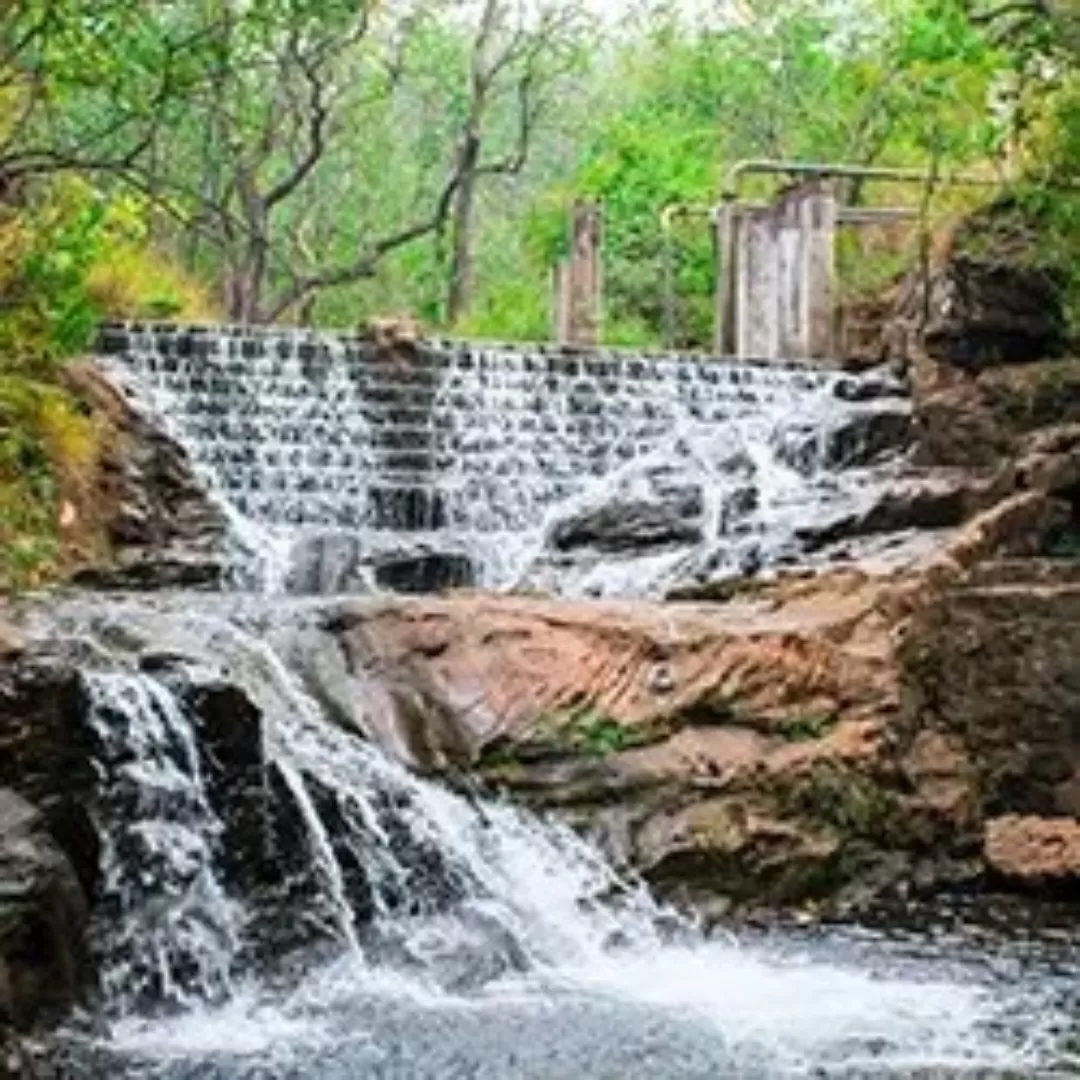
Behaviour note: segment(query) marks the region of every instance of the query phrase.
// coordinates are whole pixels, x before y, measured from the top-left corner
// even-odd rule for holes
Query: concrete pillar
[[[715,253],[717,262],[716,271],[717,290],[715,300],[714,327],[714,352],[720,356],[731,356],[737,352],[736,322],[737,318],[737,254],[739,246],[739,227],[740,217],[735,203],[729,199],[722,206],[715,224],[717,232]]]
[[[746,209],[740,216],[736,269],[737,285],[736,354],[742,358],[771,359],[777,357],[779,350],[779,287],[778,222],[773,206],[762,209]]]
[[[556,339],[562,344],[592,346],[599,343],[601,334],[602,290],[602,214],[598,204],[578,199],[574,204],[570,226],[570,257],[556,267]]]
[[[730,316],[721,320],[723,329],[720,351],[748,358],[775,360],[794,360],[832,357],[835,347],[833,322],[835,261],[836,201],[831,189],[817,179],[788,190],[767,207],[728,207],[730,235],[728,264],[718,299],[718,313],[730,311]]]
[[[802,202],[804,249],[804,276],[807,283],[804,300],[806,312],[806,343],[804,355],[809,358],[828,359],[836,356],[835,324],[836,292],[836,249],[837,203],[836,196],[831,186],[820,184]]]

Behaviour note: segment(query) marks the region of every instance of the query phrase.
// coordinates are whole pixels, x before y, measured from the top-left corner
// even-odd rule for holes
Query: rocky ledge
[[[966,573],[950,555],[921,572],[876,579],[854,572],[783,581],[719,605],[582,605],[536,599],[472,596],[407,601],[343,603],[319,616],[319,632],[333,636],[351,671],[377,671],[383,708],[368,712],[364,732],[419,769],[458,778],[465,774],[573,821],[664,892],[707,909],[816,904],[847,911],[881,898],[956,885],[1037,885],[1045,891],[1072,888],[1080,868],[1075,839],[1054,841],[1080,807],[1080,736],[1075,729],[1080,683],[1073,660],[1080,643],[1080,575],[1065,574],[1050,560],[988,562]],[[343,693],[340,680],[323,688],[331,696]]]

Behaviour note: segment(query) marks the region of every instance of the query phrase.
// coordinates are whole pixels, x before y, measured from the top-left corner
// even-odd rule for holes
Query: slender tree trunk
[[[451,257],[447,303],[447,320],[452,324],[466,313],[472,298],[474,263],[474,242],[473,231],[476,184],[476,170],[479,158],[480,140],[474,129],[466,134],[460,151],[458,171],[459,182],[454,199],[451,224]]]

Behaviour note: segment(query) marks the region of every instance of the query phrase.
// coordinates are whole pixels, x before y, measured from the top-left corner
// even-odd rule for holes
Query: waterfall
[[[348,591],[376,584],[422,592],[447,585],[509,586],[529,578],[555,517],[586,499],[636,491],[646,475],[666,468],[700,505],[701,544],[715,565],[789,556],[798,527],[865,506],[880,473],[865,467],[874,450],[872,431],[903,431],[909,409],[899,386],[881,378],[859,379],[838,372],[612,351],[578,354],[550,347],[516,347],[431,341],[391,353],[347,336],[275,329],[150,327],[114,328],[103,335],[102,350],[113,376],[134,386],[191,454],[198,470],[233,518],[246,564],[260,586],[305,591]]]
[[[429,981],[460,981],[467,942],[473,967],[485,973],[597,961],[612,941],[658,944],[657,925],[680,922],[657,907],[642,888],[622,881],[591,847],[564,827],[542,823],[502,802],[470,800],[414,775],[368,742],[334,724],[270,645],[241,626],[215,615],[202,623],[207,637],[262,708],[261,750],[265,768],[280,779],[271,796],[290,805],[314,889],[304,904],[339,955],[402,966]],[[261,932],[259,903],[237,894],[224,877],[221,840],[255,845],[264,838],[230,832],[201,767],[197,719],[181,694],[178,675],[114,671],[85,675],[88,720],[99,741],[100,798],[96,811],[103,843],[105,992],[114,1013],[144,1011],[149,1004],[188,1007],[198,1001],[220,1001],[230,996],[248,961],[244,938]],[[617,907],[600,901],[618,895]]]
[[[413,774],[361,735],[362,723],[341,717],[301,662],[290,606],[324,602],[217,596],[72,602],[65,628],[93,646],[84,676],[85,721],[97,740],[98,785],[92,813],[101,837],[101,894],[95,921],[108,1031],[75,1044],[76,1076],[217,1080],[259,1076],[314,1080],[625,1076],[769,1078],[890,1061],[904,1076],[928,1066],[1025,1065],[1030,1033],[1009,1030],[1010,997],[972,977],[846,965],[823,953],[748,947],[663,906],[578,834],[492,796],[462,793]],[[118,378],[129,378],[185,446],[233,519],[249,582],[273,593],[308,573],[313,592],[381,585],[506,584],[523,576],[560,515],[599,493],[646,499],[662,489],[690,507],[711,559],[739,559],[765,536],[779,553],[799,520],[860,502],[873,478],[859,413],[905,415],[889,387],[866,403],[839,374],[602,353],[587,358],[554,351],[423,343],[398,360],[351,339],[277,330],[190,330],[128,327],[105,342]],[[312,535],[324,538],[306,566],[296,555]]]
[[[709,1076],[732,1069],[748,1077],[799,1075],[807,1062],[890,1059],[910,1064],[1026,1061],[1027,1048],[1010,1037],[988,1040],[986,1023],[999,1023],[1001,1003],[976,982],[848,970],[827,957],[747,948],[723,936],[706,936],[692,922],[658,904],[641,885],[620,875],[585,838],[498,799],[469,797],[422,779],[334,720],[256,620],[232,603],[205,598],[200,605],[144,608],[135,599],[73,619],[117,662],[108,671],[85,674],[86,718],[99,741],[99,794],[94,813],[102,835],[103,894],[98,918],[108,1012],[114,1019],[106,1039],[76,1046],[87,1075],[237,1078],[250,1054],[274,1077],[453,1076],[455,1045],[487,1063],[477,1076],[567,1075],[568,1063],[548,1072],[522,1065],[552,1037],[546,1025],[569,1010],[573,1026],[557,1029],[556,1043],[571,1047],[597,1039],[619,1075],[633,1075],[646,1032],[677,1056],[657,1058],[660,1077]],[[225,676],[257,705],[258,727],[248,734],[259,755],[262,780],[255,785],[269,837],[237,808],[252,793],[222,784],[211,713],[201,713],[199,686],[218,686]],[[271,852],[271,892],[242,888],[235,864],[257,861]],[[128,653],[150,628],[168,651],[143,671]],[[387,1038],[411,1055],[397,1072],[377,1069]],[[488,1040],[506,1024],[530,1032],[523,1044]],[[171,650],[198,641],[203,651],[187,662]],[[433,1026],[438,1036],[418,1049],[415,1035]]]
[[[107,951],[102,970],[106,999],[114,1010],[125,1012],[155,1004],[186,1006],[202,1000],[221,1000],[229,995],[240,926],[239,904],[227,896],[215,869],[215,850],[222,827],[207,798],[192,722],[171,691],[151,676],[109,672],[85,675],[88,720],[99,741],[99,803],[96,809],[101,844],[104,906],[100,914]]]

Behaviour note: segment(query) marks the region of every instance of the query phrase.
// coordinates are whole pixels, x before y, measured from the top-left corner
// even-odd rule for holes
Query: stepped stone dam
[[[99,347],[110,375],[158,416],[189,453],[203,481],[232,516],[244,566],[262,586],[298,591],[337,591],[373,583],[415,592],[448,585],[517,586],[588,595],[657,591],[674,581],[783,563],[802,556],[808,532],[871,506],[908,438],[910,409],[901,385],[887,375],[856,378],[839,372],[664,354],[425,341],[378,344],[350,336],[272,329],[124,325],[105,328]]]

